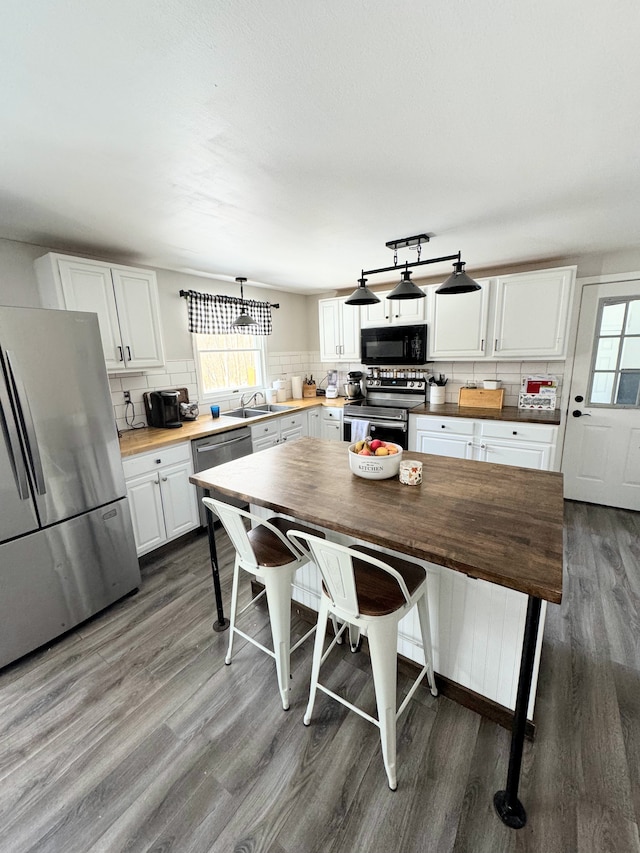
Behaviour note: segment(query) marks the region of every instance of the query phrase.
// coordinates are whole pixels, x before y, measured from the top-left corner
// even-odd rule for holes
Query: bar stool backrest
[[[348,547],[298,531],[292,530],[286,535],[296,543],[302,540],[307,542],[314,560],[321,574],[325,587],[334,606],[338,607],[348,617],[358,618],[360,613],[354,573],[353,558],[366,563],[386,572],[396,580],[407,603],[411,603],[411,598],[404,579],[397,571],[382,560],[369,555],[352,551]]]
[[[256,515],[221,501],[206,497],[202,499],[204,504],[219,517],[239,557],[245,565],[260,565],[247,534],[244,519],[250,520],[254,526],[262,526],[268,529],[282,542],[284,546],[291,554],[291,561],[299,560],[303,556],[295,545],[280,531],[272,524]]]

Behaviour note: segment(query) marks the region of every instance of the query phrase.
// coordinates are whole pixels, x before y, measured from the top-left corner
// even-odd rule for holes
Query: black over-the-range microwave
[[[424,365],[427,361],[427,327],[425,323],[420,325],[392,326],[361,329],[361,360],[363,364],[374,365]]]

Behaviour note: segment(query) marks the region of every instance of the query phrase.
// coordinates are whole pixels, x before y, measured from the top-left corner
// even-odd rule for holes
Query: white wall
[[[179,291],[192,289],[207,292],[239,296],[239,289],[236,283],[165,270],[157,270],[161,318],[167,359],[172,360],[192,359],[193,355],[190,336],[187,330],[186,301],[179,296]],[[54,247],[37,246],[4,239],[0,239],[0,305],[40,307],[40,301],[33,264],[34,260],[46,253],[59,250]],[[300,350],[307,349],[308,327],[307,296],[286,292],[245,287],[245,297],[280,304],[280,308],[272,311],[274,331],[269,341],[269,352]],[[97,259],[134,265],[129,258],[101,256]],[[81,257],[88,257],[82,253],[76,253]]]

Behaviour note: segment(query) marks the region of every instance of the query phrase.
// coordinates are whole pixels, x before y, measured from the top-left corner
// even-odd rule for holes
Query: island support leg
[[[516,703],[513,722],[506,790],[499,790],[494,796],[494,806],[500,818],[508,827],[516,829],[524,827],[527,819],[524,807],[518,798],[518,790],[527,716],[539,623],[541,600],[529,595],[527,609]]]
[[[230,624],[229,620],[224,617],[221,588],[220,584],[214,526],[214,520],[212,512],[207,510],[206,514],[211,566],[217,613],[217,619],[212,625],[214,632],[221,632],[227,630]],[[211,497],[210,489],[205,489],[204,493],[206,497]]]

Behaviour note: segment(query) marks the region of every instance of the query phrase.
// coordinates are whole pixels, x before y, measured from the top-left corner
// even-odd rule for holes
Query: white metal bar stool
[[[326,541],[304,531],[291,530],[286,534],[294,542],[306,542],[321,573],[323,582],[313,660],[309,700],[304,719],[305,726],[310,724],[317,688],[379,727],[384,765],[391,790],[397,789],[396,766],[396,720],[405,709],[418,686],[426,674],[432,695],[438,695],[434,677],[430,625],[427,597],[427,577],[424,568],[399,557],[383,554],[375,549],[357,545],[349,547]],[[377,720],[318,682],[320,668],[335,644],[335,639],[323,655],[324,638],[329,614],[344,621],[341,632],[351,623],[359,627],[368,640],[378,715]],[[397,625],[413,605],[417,606],[422,638],[425,664],[400,707],[396,712],[397,644]]]
[[[236,551],[232,589],[229,643],[225,664],[231,665],[234,636],[238,634],[270,656],[275,659],[277,677],[283,708],[289,709],[290,653],[299,647],[315,630],[315,626],[291,648],[290,643],[291,609],[291,585],[296,571],[311,559],[307,547],[297,547],[288,540],[285,534],[292,528],[322,536],[319,532],[280,517],[265,519],[221,501],[204,497],[203,502],[207,508],[219,517]],[[273,651],[235,626],[237,618],[266,593],[273,644]],[[263,583],[265,588],[237,614],[238,591],[240,568],[253,575]],[[255,525],[248,531],[245,526],[245,518]]]

